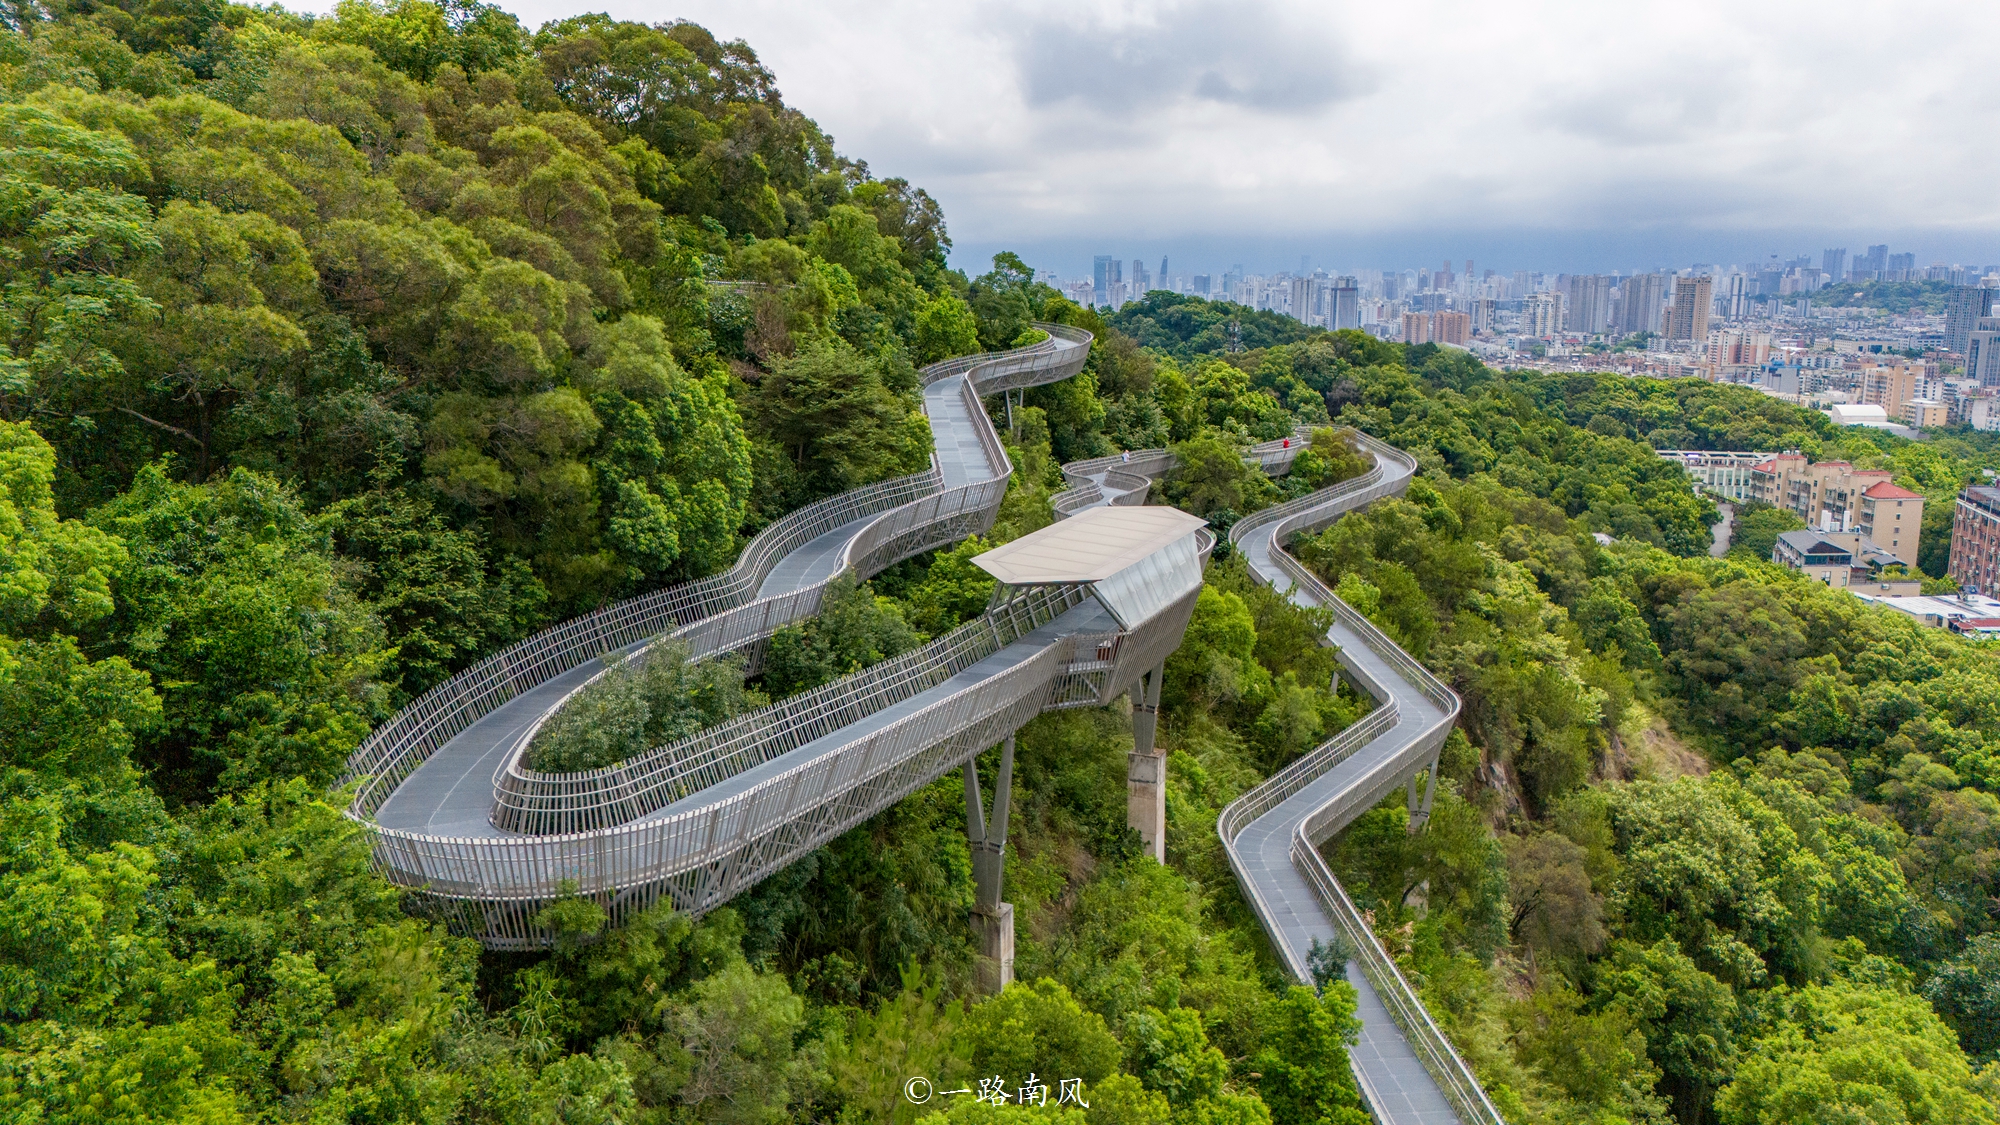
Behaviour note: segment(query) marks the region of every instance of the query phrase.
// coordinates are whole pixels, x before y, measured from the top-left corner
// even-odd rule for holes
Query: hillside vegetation
[[[1286,982],[1235,888],[1213,825],[1230,799],[1367,712],[1319,641],[1327,623],[1253,584],[1238,559],[1217,558],[1166,679],[1160,739],[1171,752],[1167,864],[1146,859],[1125,822],[1124,708],[1046,714],[1021,731],[1007,871],[1021,982],[991,1000],[974,996],[961,777],[950,775],[696,922],[660,910],[616,929],[584,898],[547,908],[553,950],[491,954],[406,912],[330,787],[365,733],[418,693],[525,634],[608,601],[721,569],[758,527],[805,502],[923,467],[931,444],[915,390],[922,363],[1029,339],[1036,318],[1097,334],[1083,374],[1027,393],[1007,440],[1018,472],[992,532],[837,590],[828,613],[774,637],[756,679],[664,649],[551,728],[547,765],[594,766],[850,672],[977,617],[991,590],[973,555],[1048,523],[1061,461],[1170,444],[1182,455],[1160,492],[1217,524],[1364,468],[1330,425],[1351,424],[1413,451],[1423,471],[1410,490],[1297,545],[1299,555],[1466,697],[1431,825],[1408,836],[1399,798],[1364,816],[1328,854],[1511,1122],[1991,1122],[2000,1048],[2000,667],[1994,654],[1748,560],[1705,557],[1714,511],[1652,447],[1797,448],[1884,465],[1936,497],[1991,463],[1991,446],[1850,436],[1738,387],[1494,373],[1466,357],[1160,294],[1107,318],[1064,301],[1011,254],[976,278],[948,269],[945,219],[921,188],[875,177],[784,101],[752,50],[684,22],[651,27],[586,15],[531,31],[481,3],[346,3],[319,20],[237,5],[77,2],[0,13],[0,312],[0,1116],[55,1125],[314,1121],[559,1125],[947,1120],[1198,1125],[1366,1121],[1347,1063],[1355,996]],[[1045,1082],[1048,1107],[902,1098],[913,1075],[950,1089]],[[1322,427],[1290,479],[1265,480],[1237,452],[1302,424]]]

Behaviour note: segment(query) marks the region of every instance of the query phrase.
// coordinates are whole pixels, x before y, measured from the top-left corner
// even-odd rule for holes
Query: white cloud
[[[960,243],[1081,236],[1139,239],[1176,235],[1299,237],[1406,230],[1882,229],[1950,231],[2000,227],[2000,72],[1989,64],[2000,12],[1987,4],[1692,1],[1652,5],[1326,0],[1041,0],[1023,3],[918,4],[907,0],[689,0],[671,10],[620,0],[611,14],[636,20],[694,19],[724,38],[746,38],[775,73],[786,96],[880,174],[906,176],[938,195]],[[556,0],[513,5],[529,24],[580,10]]]

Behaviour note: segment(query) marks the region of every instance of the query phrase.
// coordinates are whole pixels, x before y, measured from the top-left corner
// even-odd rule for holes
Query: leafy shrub
[[[730,656],[697,663],[689,659],[685,645],[675,642],[658,645],[637,660],[615,662],[602,677],[578,693],[537,732],[526,758],[531,768],[546,772],[569,772],[602,767],[620,762],[646,749],[692,735],[762,702],[760,695],[745,688],[742,658]]]

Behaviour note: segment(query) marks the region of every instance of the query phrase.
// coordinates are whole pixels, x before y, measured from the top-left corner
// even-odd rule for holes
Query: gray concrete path
[[[500,705],[437,750],[403,782],[379,809],[374,820],[383,827],[459,837],[493,837],[515,835],[492,825],[495,773],[509,760],[535,722],[606,667],[595,660],[550,679]],[[936,456],[947,488],[992,478],[999,470],[988,459],[964,402],[962,374],[940,381],[925,389],[924,403],[936,443]],[[790,553],[772,569],[757,591],[759,599],[792,592],[827,578],[840,568],[846,544],[880,515],[857,519],[823,534]],[[652,643],[649,639],[615,650],[609,658],[620,659]],[[716,798],[706,791],[669,807],[674,810]]]
[[[1397,724],[1247,827],[1237,836],[1236,848],[1275,929],[1300,962],[1305,962],[1314,941],[1332,945],[1338,930],[1309,883],[1293,864],[1289,849],[1303,819],[1337,800],[1360,812],[1372,807],[1418,769],[1429,752],[1419,743],[1445,716],[1438,706],[1338,621],[1328,635],[1349,671],[1384,690],[1397,709]],[[1460,1119],[1358,965],[1350,964],[1346,977],[1357,991],[1362,1030],[1350,1060],[1378,1121],[1400,1125],[1456,1125]],[[1268,529],[1260,529],[1235,545],[1260,577],[1304,607],[1319,604],[1309,592],[1296,588],[1270,556],[1276,548]],[[1408,470],[1382,460],[1385,474]]]

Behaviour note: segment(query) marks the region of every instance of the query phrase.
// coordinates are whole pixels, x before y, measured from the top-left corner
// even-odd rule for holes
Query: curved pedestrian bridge
[[[1000,896],[1014,732],[1043,710],[1105,705],[1130,692],[1135,713],[1128,816],[1153,855],[1164,858],[1165,757],[1153,744],[1162,668],[1191,616],[1213,537],[1196,517],[1144,503],[1151,481],[1174,465],[1171,452],[1153,449],[1064,466],[1070,488],[1055,499],[1059,523],[975,558],[1000,584],[986,614],[917,650],[605,769],[550,775],[527,769],[522,756],[537,727],[608,666],[672,637],[698,659],[756,648],[779,628],[814,617],[830,582],[845,571],[863,575],[990,528],[1013,471],[981,398],[1067,378],[1083,368],[1092,337],[1068,326],[1040,325],[1049,338],[1029,348],[944,362],[925,369],[923,399],[937,445],[928,471],[855,490],[790,513],[754,538],[729,572],[618,603],[536,634],[435,687],[373,733],[350,759],[346,781],[358,786],[347,815],[370,828],[378,870],[410,891],[413,906],[496,949],[546,945],[532,919],[560,895],[589,895],[616,921],[663,899],[691,915],[708,910],[998,743],[1003,754],[990,818],[974,770],[964,770],[985,986],[1011,978],[1013,915]],[[1427,815],[1438,750],[1457,715],[1457,698],[1284,552],[1286,540],[1406,487],[1415,461],[1389,446],[1358,435],[1377,466],[1362,477],[1243,519],[1230,534],[1258,578],[1336,614],[1329,638],[1353,682],[1378,700],[1372,713],[1232,804],[1217,826],[1245,892],[1292,976],[1312,981],[1312,948],[1342,935],[1357,953],[1347,973],[1361,995],[1362,1039],[1351,1058],[1376,1120],[1417,1123],[1501,1120],[1318,856],[1318,845],[1398,787],[1407,788],[1414,827]],[[1284,473],[1303,446],[1303,434],[1254,447],[1246,456],[1270,473]]]

